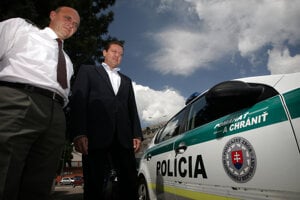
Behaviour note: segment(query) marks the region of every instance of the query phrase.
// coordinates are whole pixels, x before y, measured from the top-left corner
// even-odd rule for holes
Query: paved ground
[[[83,200],[83,187],[81,186],[76,186],[74,189],[73,186],[56,186],[53,192],[52,196],[52,200]]]

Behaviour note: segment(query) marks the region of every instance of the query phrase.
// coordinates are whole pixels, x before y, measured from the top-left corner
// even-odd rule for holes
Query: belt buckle
[[[56,96],[58,95],[54,92],[52,94],[52,98],[53,100],[57,100]]]
[[[53,92],[52,95],[52,100],[56,101],[62,105],[62,107],[64,103],[62,98],[61,97],[58,93]]]

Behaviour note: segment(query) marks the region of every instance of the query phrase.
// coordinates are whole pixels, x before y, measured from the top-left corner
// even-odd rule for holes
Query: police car
[[[203,199],[282,199],[300,199],[300,87],[300,73],[286,74],[262,76],[238,79],[222,82],[192,99],[185,107],[168,121],[155,135],[141,159],[139,167],[139,200],[160,199],[164,200]]]

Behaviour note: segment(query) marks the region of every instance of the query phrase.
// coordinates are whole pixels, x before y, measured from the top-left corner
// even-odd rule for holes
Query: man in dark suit
[[[116,169],[120,186],[120,197],[131,200],[138,199],[137,190],[137,173],[136,168],[135,153],[139,150],[142,138],[141,128],[131,79],[119,72],[119,67],[123,54],[123,44],[118,41],[112,41],[103,49],[104,62],[99,66],[81,66],[73,86],[72,96],[70,101],[71,115],[71,134],[75,145],[75,149],[83,154],[83,165],[85,185],[84,186],[84,198],[89,200],[96,199],[104,199],[103,186],[103,181],[105,178],[106,167],[110,166]]]

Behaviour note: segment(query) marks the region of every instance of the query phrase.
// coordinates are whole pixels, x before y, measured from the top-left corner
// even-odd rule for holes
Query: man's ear
[[[104,58],[107,53],[107,51],[105,50],[102,51],[103,56]]]
[[[56,15],[56,12],[55,11],[51,11],[49,16],[52,21]]]

